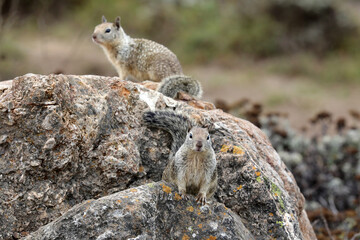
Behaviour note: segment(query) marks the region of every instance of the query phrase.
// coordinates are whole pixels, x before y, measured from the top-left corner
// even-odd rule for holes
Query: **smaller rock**
[[[40,166],[41,165],[41,161],[37,160],[34,160],[30,161],[30,166],[35,167]]]
[[[9,101],[5,103],[5,107],[6,106],[8,110],[13,110],[14,108],[14,103],[11,101]]]
[[[51,139],[48,139],[43,147],[43,149],[53,149],[56,144],[56,142],[54,138],[49,138]]]
[[[120,192],[95,200],[88,200],[75,206],[59,218],[27,236],[25,239],[39,240],[44,239],[165,239],[188,239],[192,238],[199,239],[248,240],[254,239],[251,233],[245,227],[239,217],[229,209],[222,204],[214,202],[205,206],[199,206],[193,197],[186,201],[181,198],[174,185],[169,184],[162,182],[152,183]],[[43,196],[32,193],[31,197],[39,198]]]
[[[145,82],[141,82],[140,84],[147,88],[151,90],[156,90],[158,87],[159,83],[150,81],[143,81]]]
[[[7,141],[8,135],[4,135],[0,136],[0,145],[5,143]]]

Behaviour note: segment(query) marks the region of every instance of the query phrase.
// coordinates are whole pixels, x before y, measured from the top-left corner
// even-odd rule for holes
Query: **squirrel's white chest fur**
[[[215,164],[211,162],[211,158],[209,158],[208,154],[204,152],[198,152],[192,151],[188,153],[184,162],[180,164],[184,172],[184,177],[186,182],[186,186],[192,186],[197,188],[199,187],[206,182],[206,176],[210,176],[212,175],[207,173],[208,171],[212,171],[216,168],[211,165],[216,165],[216,162]]]
[[[126,35],[122,28],[120,28],[120,30],[122,37],[118,39],[120,40],[116,46],[112,46],[102,45],[102,47],[108,59],[112,64],[116,70],[118,72],[119,76],[123,78],[127,76],[129,71],[128,70],[127,64],[129,64],[131,56],[133,55],[132,50],[134,43],[133,39],[130,36]]]

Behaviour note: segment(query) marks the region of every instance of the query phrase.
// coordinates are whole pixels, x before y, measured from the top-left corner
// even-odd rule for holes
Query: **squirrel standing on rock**
[[[183,75],[182,68],[179,61],[174,53],[164,46],[155,42],[149,40],[132,38],[126,34],[120,24],[120,17],[116,18],[115,23],[109,23],[103,15],[102,23],[96,26],[92,37],[93,41],[102,47],[109,60],[118,72],[120,78],[127,79],[133,77],[140,81],[150,80],[157,82],[161,82],[157,90],[167,96],[172,98],[176,97],[178,92],[182,91],[194,97],[200,98],[202,94],[202,89],[200,83],[196,80],[190,77]]]
[[[184,115],[175,113],[170,111],[148,111],[143,114],[143,120],[148,126],[160,128],[166,130],[172,135],[173,141],[171,149],[170,158],[169,162],[162,175],[163,180],[177,185],[180,193],[184,199],[188,199],[187,193],[196,195],[196,201],[202,205],[206,204],[206,200],[213,196],[216,190],[217,184],[216,156],[212,146],[208,129],[199,127],[193,125],[189,118]]]

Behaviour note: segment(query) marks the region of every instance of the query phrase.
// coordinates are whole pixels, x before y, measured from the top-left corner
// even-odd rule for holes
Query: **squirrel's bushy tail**
[[[143,114],[143,121],[149,126],[163,129],[167,131],[172,135],[173,141],[171,150],[174,155],[185,141],[188,132],[192,126],[192,122],[186,116],[169,111],[148,111]]]
[[[182,91],[192,96],[199,98],[202,96],[202,89],[200,83],[196,80],[191,78],[191,77],[183,75],[174,75],[167,77],[162,80],[158,88],[158,91],[162,93],[166,96],[173,98],[176,98],[178,91]]]

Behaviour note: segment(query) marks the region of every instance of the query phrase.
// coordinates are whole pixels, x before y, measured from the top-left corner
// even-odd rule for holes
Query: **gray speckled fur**
[[[201,98],[202,94],[202,88],[199,82],[195,80],[188,76],[180,75],[174,75],[163,79],[157,90],[162,93],[166,96],[173,98],[176,98],[177,94],[179,91],[179,89],[195,97],[200,98]]]
[[[126,34],[120,24],[120,20],[118,17],[115,23],[108,23],[105,18],[102,23],[95,27],[93,38],[94,42],[100,45],[109,60],[117,71],[120,78],[125,79],[129,79],[134,78],[140,81],[149,80],[161,83],[158,91],[169,97],[175,97],[180,90],[196,97],[201,97],[202,92],[201,87],[198,81],[189,77],[183,75],[181,64],[174,53],[164,46],[153,41],[145,39],[140,39],[132,38]]]
[[[173,139],[173,143],[171,152],[170,161],[163,173],[162,179],[166,181],[177,185],[181,194],[185,197],[187,193],[197,195],[197,200],[203,204],[206,202],[206,198],[212,197],[216,190],[217,182],[216,160],[216,156],[212,146],[209,133],[207,129],[194,126],[188,132],[190,121],[186,116],[167,111],[150,111],[144,113],[143,118],[146,124],[155,127],[161,128],[171,133]],[[197,145],[201,143],[201,150],[198,150]]]
[[[174,156],[175,154],[183,144],[186,138],[188,130],[192,127],[193,123],[191,122],[189,118],[184,115],[178,114],[174,112],[168,111],[148,111],[143,114],[143,119],[146,124],[152,127],[160,128],[165,130],[171,134],[173,139],[171,150],[171,154]]]

